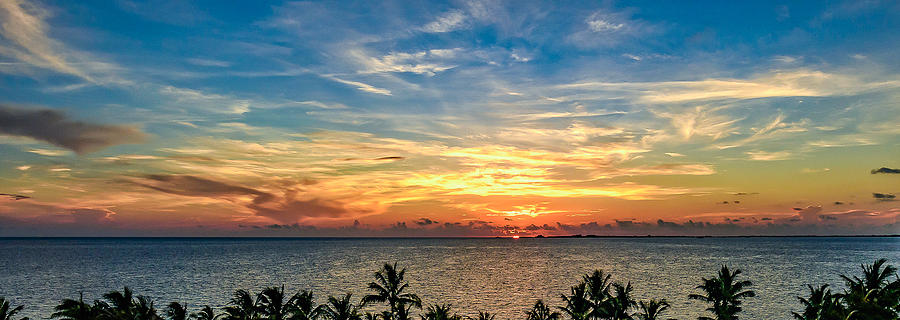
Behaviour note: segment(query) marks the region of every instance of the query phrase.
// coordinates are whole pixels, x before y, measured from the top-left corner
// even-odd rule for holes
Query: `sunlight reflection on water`
[[[616,281],[633,283],[638,299],[667,298],[673,305],[668,317],[684,319],[696,318],[705,307],[686,298],[703,276],[710,277],[722,263],[743,269],[746,276],[754,282],[758,297],[746,301],[744,319],[790,319],[790,311],[798,308],[797,295],[806,293],[805,284],[830,283],[840,288],[839,273],[858,273],[859,265],[883,257],[896,266],[900,261],[900,238],[634,238],[630,239],[196,239],[108,239],[0,240],[0,295],[26,306],[23,316],[46,318],[61,298],[77,298],[79,291],[85,291],[85,299],[94,299],[104,292],[127,285],[140,294],[154,298],[160,307],[171,301],[183,301],[194,308],[206,304],[220,306],[227,302],[233,290],[241,288],[258,290],[265,286],[284,284],[288,290],[313,289],[320,303],[326,296],[353,292],[358,299],[366,293],[365,286],[382,263],[397,261],[406,269],[412,290],[423,298],[425,303],[452,303],[459,313],[470,315],[483,311],[497,312],[497,320],[524,319],[523,313],[538,297],[558,306],[561,295],[585,273],[597,268],[611,273]]]

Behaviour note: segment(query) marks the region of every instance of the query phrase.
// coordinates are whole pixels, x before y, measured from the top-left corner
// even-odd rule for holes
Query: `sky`
[[[224,3],[220,1],[0,1],[0,236],[368,236],[653,235],[761,235],[898,234],[900,224],[900,67],[900,3],[893,1],[572,1],[354,1]]]

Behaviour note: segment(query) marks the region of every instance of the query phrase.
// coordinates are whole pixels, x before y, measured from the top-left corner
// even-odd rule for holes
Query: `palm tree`
[[[886,259],[878,259],[871,265],[862,265],[863,273],[863,278],[855,277],[851,278],[844,275],[840,275],[845,282],[847,289],[840,296],[847,305],[848,313],[847,319],[869,319],[873,320],[892,319],[897,319],[900,311],[900,279],[897,275],[897,269],[890,265],[885,266]],[[892,282],[889,278],[892,274],[895,278]]]
[[[328,297],[328,303],[322,307],[322,314],[329,320],[362,320],[362,314],[360,314],[360,308],[364,306],[365,302],[364,300],[358,304],[352,303],[351,299],[352,293],[347,293],[343,298],[339,299],[332,296]]]
[[[583,281],[586,283],[588,296],[592,304],[593,313],[592,316],[599,319],[609,317],[609,307],[608,303],[610,296],[609,292],[611,284],[611,275],[605,273],[601,270],[595,270],[594,273],[583,276]]]
[[[257,303],[253,298],[251,294],[246,290],[240,289],[235,291],[230,301],[228,306],[224,307],[225,315],[224,314],[226,320],[258,320],[258,314]]]
[[[154,302],[150,298],[143,296],[138,296],[136,303],[133,303],[134,320],[161,320],[162,318],[158,315],[157,311],[154,306]]]
[[[11,307],[11,303],[4,298],[5,297],[0,297],[0,320],[15,320],[14,317],[25,307],[20,305],[14,308]],[[27,317],[24,317],[20,320],[27,320]]]
[[[205,305],[199,312],[195,313],[193,313],[189,316],[193,319],[200,320],[214,320],[220,317],[214,314],[214,310],[208,305]]]
[[[314,320],[318,317],[321,310],[318,306],[316,306],[312,292],[308,291],[301,291],[292,296],[289,300],[286,306],[289,315],[289,319],[294,320]]]
[[[122,292],[116,291],[111,291],[103,295],[104,301],[99,301],[96,305],[101,312],[99,318],[111,320],[131,320],[136,319],[133,306],[134,304],[134,299],[132,290],[125,286]]]
[[[810,294],[809,298],[797,297],[804,306],[804,310],[802,313],[792,312],[793,317],[798,320],[844,320],[845,318],[843,307],[838,296],[832,294],[827,283],[816,288],[808,284]]]
[[[639,309],[640,309],[636,315],[638,320],[660,320],[660,317],[663,312],[670,307],[669,303],[664,299],[658,301],[652,299],[648,302],[640,301],[639,304]]]
[[[705,317],[698,317],[702,320],[738,320],[737,313],[741,311],[742,298],[755,297],[755,292],[751,290],[744,290],[748,287],[752,286],[752,282],[746,280],[740,281],[736,281],[736,277],[743,272],[739,269],[732,272],[724,264],[718,273],[717,277],[709,279],[703,278],[703,283],[696,288],[702,290],[705,294],[690,294],[689,298],[706,302],[713,305],[706,309],[714,314],[715,318]]]
[[[435,304],[428,307],[425,314],[424,313],[421,317],[422,320],[460,320],[463,318],[457,314],[452,312],[451,304],[446,304],[442,305],[438,304]]]
[[[470,320],[493,320],[495,319],[495,315],[487,312],[479,311],[477,316],[473,318],[474,317],[466,317]]]
[[[55,312],[51,314],[51,318],[57,318],[63,320],[92,320],[97,319],[100,315],[101,309],[99,306],[95,308],[91,305],[84,302],[83,299],[83,293],[79,292],[79,300],[66,299],[62,300],[60,304],[54,307]]]
[[[538,299],[535,303],[531,309],[526,312],[527,320],[558,320],[560,317],[560,313],[556,312],[552,312],[550,308],[544,304],[542,300]]]
[[[257,299],[257,307],[262,319],[273,320],[285,320],[288,314],[291,310],[292,299],[285,300],[284,288],[283,285],[280,289],[277,287],[267,287],[260,293]]]
[[[366,303],[376,302],[381,303],[387,302],[389,306],[392,320],[409,320],[409,314],[407,305],[418,308],[422,307],[421,300],[416,294],[405,292],[409,285],[404,279],[405,269],[397,270],[397,263],[392,264],[384,264],[383,269],[375,273],[375,277],[376,281],[368,284],[368,289],[375,292],[365,296],[362,300]]]
[[[589,320],[594,313],[593,312],[592,304],[587,295],[586,290],[586,282],[582,282],[575,286],[571,287],[571,296],[561,295],[561,296],[566,305],[558,308],[562,311],[572,320]]]
[[[165,312],[167,316],[168,316],[170,320],[186,320],[188,315],[185,307],[181,303],[177,302],[172,302],[166,307]]]
[[[629,320],[633,319],[629,313],[629,311],[636,303],[632,296],[632,286],[630,282],[624,286],[617,283],[612,285],[616,295],[609,299],[610,311],[610,319],[615,320]]]

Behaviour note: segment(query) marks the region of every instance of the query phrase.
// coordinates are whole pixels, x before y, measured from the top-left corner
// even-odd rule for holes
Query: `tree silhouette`
[[[661,314],[670,307],[669,303],[665,299],[659,300],[654,300],[652,299],[647,302],[641,301],[639,303],[639,310],[635,317],[639,320],[660,320]]]
[[[258,314],[257,303],[248,291],[241,289],[235,291],[229,303],[229,305],[223,308],[226,320],[258,320]]]
[[[360,314],[360,309],[365,303],[364,301],[357,304],[351,302],[352,293],[348,293],[339,299],[335,297],[331,296],[328,299],[328,303],[322,307],[322,313],[328,320],[362,320],[362,314]]]
[[[11,303],[4,298],[5,297],[0,297],[0,320],[16,320],[15,317],[24,307],[24,306],[11,307]],[[27,317],[24,317],[20,320],[27,320]]]
[[[257,309],[262,319],[273,320],[286,320],[291,309],[292,300],[286,300],[284,292],[284,285],[280,288],[276,287],[267,287],[258,295],[257,302]]]
[[[633,289],[630,282],[625,285],[617,284],[619,283],[613,284],[613,290],[616,295],[609,299],[610,310],[610,314],[609,318],[613,320],[629,320],[633,319],[629,313],[629,311],[636,303],[631,294]]]
[[[578,283],[578,285],[571,287],[571,295],[560,295],[566,305],[558,308],[572,320],[589,320],[593,314],[593,305],[589,299],[588,299],[585,282]]]
[[[91,320],[99,318],[100,314],[102,311],[99,305],[99,302],[95,303],[96,307],[84,302],[83,299],[83,293],[79,292],[79,300],[67,299],[62,300],[60,304],[54,307],[54,313],[51,314],[51,318],[57,318],[63,320]]]
[[[527,320],[558,320],[560,317],[560,313],[551,311],[551,309],[543,303],[543,301],[539,299],[535,303],[531,309],[526,312]]]
[[[398,270],[397,263],[392,264],[385,264],[381,270],[375,273],[375,281],[368,284],[369,290],[375,292],[364,297],[363,301],[367,303],[375,302],[382,303],[389,303],[391,319],[385,320],[409,320],[409,306],[418,308],[422,307],[421,300],[418,296],[412,293],[404,292],[409,286],[408,282],[404,280],[405,269]]]
[[[900,279],[897,275],[897,269],[890,265],[885,266],[886,260],[881,258],[870,265],[862,265],[863,273],[863,278],[855,277],[851,278],[841,274],[847,288],[844,293],[839,296],[847,303],[848,319],[854,320],[859,319],[878,320],[897,319],[900,312]],[[893,274],[894,280],[889,280]]]
[[[136,319],[132,307],[134,303],[133,298],[133,293],[126,285],[122,292],[116,291],[111,291],[103,295],[103,298],[107,301],[100,301],[98,305],[101,311],[99,318],[113,320],[129,320]]]
[[[188,316],[187,310],[181,303],[177,302],[172,302],[168,304],[165,310],[166,315],[168,316],[170,320],[186,320]]]
[[[309,291],[302,291],[293,295],[289,300],[287,306],[290,320],[314,320],[318,318],[321,310],[321,308],[315,305],[313,293]]]
[[[741,311],[741,307],[742,299],[755,296],[755,291],[745,289],[752,286],[752,282],[746,280],[738,281],[735,278],[743,272],[739,268],[732,273],[724,264],[715,278],[708,279],[702,278],[702,284],[696,287],[704,292],[704,294],[690,294],[688,298],[703,301],[712,305],[705,310],[712,312],[715,318],[705,317],[698,317],[702,320],[738,320],[737,313]]]
[[[488,312],[479,311],[477,316],[475,317],[466,317],[470,320],[493,320],[495,319],[495,315]]]
[[[426,311],[421,317],[422,320],[461,320],[462,317],[452,312],[451,304],[435,304],[428,307]]]
[[[158,315],[157,311],[154,306],[154,302],[150,298],[143,296],[138,296],[135,302],[132,307],[135,320],[161,320],[162,318]]]
[[[206,305],[199,311],[190,315],[190,318],[198,320],[214,320],[220,317],[220,316],[215,315],[215,313],[213,309],[208,305]]]
[[[611,315],[609,301],[611,296],[609,292],[612,282],[610,281],[611,275],[607,274],[604,274],[602,270],[595,270],[593,273],[583,276],[583,280],[587,287],[587,291],[589,299],[592,305],[593,312],[592,317],[599,319],[607,318]]]
[[[840,296],[832,294],[828,284],[816,287],[808,285],[810,293],[809,298],[797,297],[804,306],[804,310],[802,313],[792,312],[793,317],[798,320],[844,320],[846,317],[846,312],[841,304]]]

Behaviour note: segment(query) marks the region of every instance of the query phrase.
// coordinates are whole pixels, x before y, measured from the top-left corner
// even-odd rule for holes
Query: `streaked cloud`
[[[442,33],[457,30],[465,27],[467,17],[466,14],[459,10],[452,10],[437,17],[434,21],[430,22],[422,27],[422,31],[432,33]]]
[[[82,154],[95,151],[115,145],[142,142],[147,136],[138,129],[130,126],[116,125],[95,124],[73,120],[61,112],[49,109],[24,109],[0,105],[0,134],[26,137],[45,142]],[[54,156],[61,155],[57,152],[49,152],[37,149],[33,149],[35,153]]]

